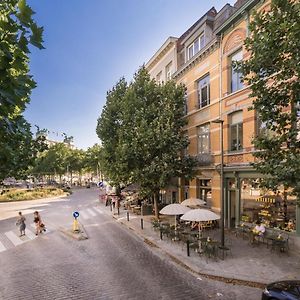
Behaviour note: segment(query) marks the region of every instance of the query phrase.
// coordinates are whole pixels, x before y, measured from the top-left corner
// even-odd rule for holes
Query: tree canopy
[[[107,101],[102,113],[98,120],[97,133],[103,144],[105,165],[104,172],[113,183],[138,183],[141,187],[141,192],[146,195],[157,194],[159,190],[166,187],[172,178],[179,176],[192,176],[195,162],[191,157],[182,157],[181,152],[188,146],[188,141],[182,134],[182,129],[186,122],[184,118],[184,100],[185,86],[177,86],[172,80],[162,85],[156,83],[149,75],[145,68],[141,67],[134,77],[133,81],[128,85],[123,78],[117,84],[107,95]]]
[[[254,165],[260,172],[266,175],[261,184],[276,190],[281,184],[286,188],[290,188],[295,195],[300,199],[300,137],[299,133],[300,127],[300,84],[299,80],[300,70],[300,1],[278,0],[272,0],[270,11],[255,12],[250,27],[250,35],[245,42],[246,49],[250,52],[250,59],[242,64],[244,79],[250,86],[251,96],[255,97],[253,108],[257,111],[257,116],[265,130],[261,130],[254,140],[255,149],[259,150],[254,154],[257,159]]]
[[[31,91],[36,85],[29,72],[29,44],[42,50],[42,33],[43,29],[36,24],[32,17],[34,13],[31,8],[27,5],[25,0],[4,0],[0,2],[0,160],[1,164],[0,169],[0,180],[8,176],[23,177],[26,173],[38,151],[42,150],[41,143],[43,138],[39,138],[35,141],[30,130],[30,126],[23,117],[22,114],[30,100]]]

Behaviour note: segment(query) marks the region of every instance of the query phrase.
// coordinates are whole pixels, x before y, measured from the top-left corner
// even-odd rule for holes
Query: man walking
[[[23,236],[25,236],[25,232],[26,226],[25,222],[26,218],[22,215],[22,212],[19,212],[19,215],[17,220],[16,225],[19,226],[20,233],[20,237]]]

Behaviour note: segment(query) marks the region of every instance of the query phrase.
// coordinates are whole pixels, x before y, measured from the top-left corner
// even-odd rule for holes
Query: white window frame
[[[210,125],[211,124],[207,123],[199,126],[197,126],[197,151],[198,155],[205,154],[211,153],[210,152]],[[208,142],[207,152],[202,149],[204,148],[203,145],[204,144],[203,142],[206,138]],[[200,131],[203,127],[204,128],[208,130],[207,133],[204,129],[204,131],[200,133]],[[204,136],[205,138],[204,140]]]
[[[172,61],[166,66],[165,70],[166,74],[166,81],[171,80],[172,78]]]
[[[205,35],[203,31],[186,49],[187,49],[186,52],[186,56],[187,60],[186,61],[190,60],[193,57],[205,47]],[[199,48],[197,52],[195,54],[195,43],[198,42],[199,46]],[[201,48],[201,38],[204,38],[204,44]],[[192,47],[192,54],[190,57],[190,50]]]
[[[210,79],[209,74],[206,74],[206,75],[200,78],[197,82],[197,86],[198,102],[198,107],[199,109],[207,106],[210,104]],[[201,91],[205,88],[207,88],[207,103],[206,105],[202,105],[202,96]],[[208,82],[199,87],[200,83],[206,79],[208,78]]]
[[[158,74],[157,72],[156,78],[156,82],[160,84],[162,83],[162,72],[161,70]]]
[[[232,152],[239,152],[243,151],[243,138],[244,134],[243,123],[243,111],[236,111],[230,115],[230,131],[229,138],[230,136],[230,141],[229,145],[230,147],[229,151]],[[235,131],[236,135],[236,144],[238,140],[240,143],[238,146],[237,144],[234,150],[233,147],[233,143],[232,132]],[[241,135],[240,137],[239,130],[239,126],[241,126]]]
[[[235,76],[238,74],[241,74],[241,72],[236,72],[239,70],[234,70],[233,66],[233,62],[236,61],[238,62],[243,60],[243,51],[244,50],[240,49],[231,55],[230,56],[230,93],[232,93],[236,92],[240,90],[244,87],[244,85],[242,81],[240,82],[237,81],[237,88],[235,89],[233,89],[233,72]],[[238,59],[234,59],[234,58],[239,57]],[[235,78],[235,79],[236,80],[238,78]]]

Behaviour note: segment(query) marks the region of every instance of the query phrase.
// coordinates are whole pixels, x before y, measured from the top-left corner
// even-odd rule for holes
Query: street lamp
[[[218,119],[211,122],[214,123],[220,124],[221,134],[220,138],[221,150],[221,156],[220,175],[220,187],[221,193],[220,192],[221,211],[221,246],[224,247],[225,245],[225,241],[224,222],[224,159],[223,132],[223,126],[224,120],[220,119]]]

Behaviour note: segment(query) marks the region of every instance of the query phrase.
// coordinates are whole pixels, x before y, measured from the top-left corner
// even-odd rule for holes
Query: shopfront
[[[236,171],[238,170],[229,169],[225,170],[224,178],[225,198],[225,219],[227,227],[234,227],[239,225],[242,223],[254,223],[258,221],[262,222],[267,228],[273,228],[283,230],[289,232],[300,234],[300,210],[296,203],[296,198],[287,190],[280,189],[276,191],[267,190],[259,187],[259,182],[260,174],[250,169]]]

